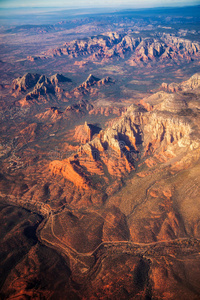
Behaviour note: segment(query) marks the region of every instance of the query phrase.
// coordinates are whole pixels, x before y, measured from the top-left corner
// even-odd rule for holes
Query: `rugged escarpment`
[[[47,57],[60,56],[65,55],[74,58],[81,56],[89,56],[89,60],[101,60],[106,61],[115,58],[123,58],[128,55],[130,58],[129,64],[134,65],[142,62],[146,62],[159,59],[162,60],[170,59],[179,60],[184,58],[190,60],[192,56],[197,56],[200,50],[200,46],[198,42],[193,42],[176,36],[172,34],[159,34],[154,37],[145,38],[141,37],[136,37],[130,33],[108,32],[100,35],[81,40],[75,40],[65,44],[60,48],[52,49],[43,53],[43,56]]]
[[[58,94],[63,92],[63,90],[59,87],[59,83],[67,82],[71,82],[71,80],[61,74],[55,74],[53,75],[49,78],[45,75],[34,74],[30,73],[26,73],[23,77],[19,77],[12,82],[12,88],[11,92],[14,97],[18,97],[20,95],[24,96],[24,93],[26,93],[24,97],[16,103],[21,106],[29,106],[34,103],[43,103],[47,102],[46,98],[44,97],[49,97],[49,95],[54,95],[58,93]]]
[[[71,181],[78,187],[84,188],[87,189],[88,187],[87,181],[81,168],[79,165],[79,161],[75,159],[73,160],[67,159],[62,162],[56,161],[51,162],[50,166],[52,174],[61,175],[65,178]]]
[[[100,79],[91,74],[87,78],[85,81],[78,86],[72,88],[71,84],[72,80],[62,75],[57,73],[49,77],[42,75],[30,73],[26,73],[23,77],[19,77],[12,82],[11,86],[12,88],[10,92],[18,100],[14,102],[16,106],[25,107],[37,106],[41,104],[58,105],[59,102],[63,103],[73,99],[74,98],[78,99],[81,105],[77,102],[71,106],[72,109],[77,107],[82,105],[85,106],[84,101],[80,102],[83,98],[87,98],[89,96],[97,96],[101,88],[108,87],[114,84],[114,80],[109,77],[102,78]],[[94,107],[90,104],[85,110],[90,110]]]
[[[71,81],[71,80],[62,75],[57,73],[51,76],[50,79],[48,78],[44,75],[30,73],[26,73],[24,76],[14,79],[12,83],[12,91],[15,92],[20,92],[28,90],[32,88],[34,88],[34,90],[44,90],[45,93],[45,86],[46,88],[46,92],[49,91],[51,91],[51,84],[55,86],[56,85],[59,83],[63,82],[67,82]]]
[[[108,129],[99,132],[98,136],[90,141],[91,137],[87,124],[82,127],[77,128],[76,134],[78,138],[81,130],[83,131],[82,137],[89,141],[85,145],[81,146],[76,155],[70,158],[70,161],[57,161],[51,162],[50,167],[52,174],[61,174],[67,179],[71,181],[80,188],[80,184],[75,181],[74,177],[64,171],[66,169],[71,166],[73,160],[76,159],[76,163],[85,175],[89,173],[91,175],[96,173],[106,181],[121,177],[131,172],[135,167],[139,158],[141,159],[146,156],[150,155],[157,155],[161,152],[165,155],[176,156],[176,150],[180,147],[185,147],[190,144],[190,138],[191,126],[181,118],[177,117],[172,117],[162,112],[140,112],[131,106],[126,113]],[[83,175],[78,172],[78,177]],[[84,181],[83,187],[86,186]]]

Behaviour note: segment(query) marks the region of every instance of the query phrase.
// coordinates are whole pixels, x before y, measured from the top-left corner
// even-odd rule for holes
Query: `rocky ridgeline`
[[[59,83],[63,82],[67,82],[72,81],[61,74],[55,74],[53,75],[49,78],[44,75],[28,73],[26,73],[23,77],[19,77],[12,81],[12,92],[14,96],[18,96],[20,92],[25,92],[29,90],[30,91],[26,94],[25,99],[26,100],[30,100],[34,98],[38,98],[41,95],[45,95],[49,93],[51,94],[55,94],[57,92],[61,91],[59,87],[58,86]]]
[[[95,107],[91,108],[91,111],[90,109],[89,114],[99,115],[99,114],[107,116],[114,115],[121,116],[125,111],[126,113],[127,107],[123,107],[122,105],[122,107],[110,106],[106,106],[104,107]]]
[[[132,63],[135,62],[171,58],[182,58],[184,57],[189,59],[192,55],[197,55],[200,50],[200,44],[168,34],[162,34],[157,37],[145,38],[138,37],[136,38],[131,35],[131,33],[127,34],[119,34],[115,32],[110,32],[104,34],[80,40],[75,40],[64,44],[62,48],[51,49],[43,53],[42,57],[49,57],[65,55],[74,58],[82,56],[90,56],[90,60],[105,60],[118,57],[125,58],[123,57],[127,54],[131,55],[131,59]]]
[[[42,75],[37,74],[27,73],[22,77],[19,77],[13,80],[12,85],[12,90],[15,91],[22,92],[34,87],[38,81],[41,76]]]
[[[82,87],[83,88],[87,88],[96,84],[97,84],[97,86],[105,85],[105,84],[109,83],[113,83],[113,82],[109,76],[108,78],[108,76],[102,79],[100,79],[96,77],[91,74],[90,74],[86,80],[86,81],[81,84],[80,87],[80,88]]]
[[[187,51],[188,54],[194,54],[200,51],[200,46],[198,42],[193,42],[189,40],[174,36],[174,35],[164,33],[162,36],[163,41],[167,44],[171,44],[171,47],[175,47],[179,50]]]
[[[40,101],[37,100],[40,99],[42,103],[46,103],[50,100],[48,98],[49,94],[56,95],[56,102],[60,100],[64,101],[66,98],[70,98],[74,97],[78,98],[88,94],[89,92],[91,95],[97,93],[97,89],[103,86],[108,85],[115,82],[109,77],[107,77],[100,79],[90,74],[86,80],[82,84],[70,91],[64,91],[59,85],[60,83],[71,82],[71,79],[67,78],[61,74],[55,74],[48,78],[46,75],[34,74],[30,73],[26,73],[23,77],[19,77],[14,80],[13,79],[11,92],[14,97],[18,97],[21,93],[23,96],[25,92],[26,93],[25,97],[21,100],[16,103],[21,106],[29,106],[35,103],[40,104]]]
[[[99,134],[80,148],[76,155],[62,161],[55,160],[50,163],[50,168],[52,175],[60,175],[73,183],[80,188],[88,189],[91,184],[91,179],[94,174],[100,176],[107,182],[108,178],[120,178],[128,174],[134,169],[139,157],[145,157],[150,154],[157,154],[161,152],[166,154],[170,147],[170,156],[176,156],[176,147],[187,147],[190,143],[190,134],[191,130],[190,125],[183,121],[177,117],[172,117],[162,112],[141,112],[131,106],[123,116],[110,127],[103,131],[100,131]],[[87,131],[85,125],[83,130]],[[90,174],[89,178],[87,174]]]
[[[176,92],[181,91],[192,90],[200,87],[200,74],[198,73],[196,73],[188,80],[178,84],[176,83],[172,83],[168,84],[166,83],[162,83],[161,88],[162,89],[169,92]]]
[[[192,129],[192,125],[181,116],[181,112],[186,112],[189,106],[183,94],[170,94],[161,91],[140,102],[142,106],[146,108],[146,110],[140,108],[132,105],[121,117],[105,130],[101,130],[97,135],[92,136],[90,125],[86,124],[79,126],[75,129],[75,136],[77,140],[84,144],[79,148],[78,152],[67,159],[60,161],[55,160],[50,163],[51,175],[62,176],[79,188],[88,189],[93,186],[93,175],[98,176],[103,179],[105,184],[116,179],[120,179],[135,169],[138,161],[143,160],[145,164],[149,167],[160,162],[158,161],[167,163],[178,156],[181,162],[180,153],[190,157],[189,160],[194,156],[189,152],[195,150],[200,146],[197,137],[199,133],[196,134],[196,139],[191,139]],[[187,82],[182,84],[188,87],[198,87],[198,75],[196,74],[190,78]],[[67,170],[71,170],[70,174]],[[89,78],[93,81],[92,77]]]
[[[96,94],[97,90],[96,89],[100,87],[105,85],[114,83],[114,81],[109,77],[107,77],[100,79],[90,74],[86,80],[85,82],[84,82],[79,86],[74,89],[67,94],[70,96],[79,97],[85,95],[89,94],[88,93],[92,94]]]
[[[13,80],[12,85],[12,90],[14,91],[18,91],[20,92],[28,90],[34,87],[36,88],[42,86],[46,85],[47,86],[51,84],[54,85],[56,85],[61,82],[71,81],[71,80],[62,75],[57,73],[53,75],[49,78],[44,75],[30,73],[26,73],[21,77],[19,77]]]

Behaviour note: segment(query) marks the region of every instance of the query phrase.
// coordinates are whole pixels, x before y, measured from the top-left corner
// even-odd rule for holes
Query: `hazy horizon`
[[[97,0],[91,3],[91,0],[74,0],[72,5],[70,1],[58,0],[55,6],[55,1],[51,0],[45,0],[41,1],[37,0],[28,2],[24,0],[0,0],[0,8],[5,8],[9,9],[10,8],[61,8],[71,9],[84,8],[99,8],[97,7],[120,8],[122,7],[127,8],[131,8],[135,9],[140,8],[145,8],[168,7],[175,7],[200,5],[200,0],[194,0],[190,1],[186,0],[176,0],[178,1],[170,0],[165,0],[167,1],[159,0],[141,0],[140,2],[132,1],[128,0],[124,2],[123,0]]]

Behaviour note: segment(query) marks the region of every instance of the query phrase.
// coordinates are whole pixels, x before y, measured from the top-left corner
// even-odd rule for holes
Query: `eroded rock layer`
[[[144,38],[140,37],[134,37],[129,33],[108,32],[100,35],[81,40],[75,40],[65,44],[60,48],[51,49],[47,51],[45,51],[41,57],[52,57],[65,55],[74,58],[81,56],[89,56],[89,60],[97,61],[100,60],[107,61],[116,58],[123,58],[127,55],[131,56],[129,63],[134,66],[141,62],[146,62],[159,59],[162,60],[171,59],[178,60],[183,58],[190,60],[192,56],[198,56],[200,50],[200,46],[198,42],[192,42],[183,38],[179,38],[172,34],[159,34],[155,37]]]
[[[153,298],[174,299],[182,297],[186,299],[198,299],[200,293],[198,280],[199,272],[197,268],[199,262],[200,238],[199,198],[200,192],[200,147],[199,92],[198,85],[194,84],[192,90],[172,94],[160,91],[139,101],[137,105],[132,105],[119,116],[101,127],[97,120],[100,115],[97,110],[94,118],[95,107],[85,100],[70,104],[67,108],[62,110],[57,106],[51,106],[42,112],[38,110],[30,122],[19,122],[17,129],[11,118],[9,132],[14,136],[11,144],[1,143],[0,149],[3,160],[0,176],[0,196],[2,200],[38,213],[46,220],[36,229],[34,213],[27,224],[29,236],[35,236],[34,244],[27,242],[24,236],[27,232],[26,223],[21,223],[20,215],[11,214],[15,222],[6,222],[8,235],[3,232],[4,247],[11,249],[8,257],[1,248],[3,267],[12,262],[16,252],[21,258],[12,266],[12,270],[3,281],[0,298],[41,298],[56,297],[74,299],[146,299]],[[90,91],[94,86],[98,86],[99,79],[92,75],[81,85],[84,90]],[[54,76],[52,80],[43,77],[38,79],[36,85],[41,83],[55,85],[60,76]],[[51,247],[64,256],[65,264],[53,255],[53,250],[45,250]],[[27,248],[20,254],[14,250],[20,243]],[[9,237],[16,231],[21,234],[10,243]],[[80,119],[78,125],[72,122],[78,115]],[[57,274],[57,279],[52,282],[52,273]],[[23,83],[24,89],[30,85]],[[5,216],[9,216],[8,209]],[[51,94],[48,90],[46,95]]]

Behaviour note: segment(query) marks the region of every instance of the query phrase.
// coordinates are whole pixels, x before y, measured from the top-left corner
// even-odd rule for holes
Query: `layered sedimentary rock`
[[[161,112],[143,112],[137,111],[134,107],[130,107],[124,115],[110,127],[104,131],[100,131],[98,136],[93,139],[80,148],[77,154],[72,159],[76,159],[76,163],[82,171],[81,174],[86,174],[84,170],[86,169],[88,173],[98,173],[105,181],[109,178],[119,178],[131,172],[134,168],[138,156],[144,156],[161,152],[167,155],[168,147],[175,157],[177,155],[172,151],[178,147],[184,147],[190,144],[190,136],[191,129],[190,125],[177,117],[173,117]],[[56,162],[49,164],[53,174],[65,174],[65,169],[67,168],[68,162],[64,161]],[[71,177],[63,175],[71,181],[77,186],[76,180]],[[93,168],[96,172],[91,172]],[[87,127],[83,129],[86,131]],[[106,166],[106,172],[104,166]]]
[[[49,94],[52,95],[58,94],[63,92],[63,90],[59,87],[59,83],[68,82],[72,81],[71,80],[61,74],[57,74],[53,75],[49,78],[45,75],[44,75],[28,73],[21,77],[18,78],[12,81],[12,90],[13,96],[17,97],[18,96],[23,92],[28,92],[23,99],[17,103],[21,106],[28,106],[32,104],[33,103],[37,103],[37,99],[43,97],[49,96]],[[42,102],[46,103],[46,99],[42,99],[41,103]]]
[[[89,115],[90,114],[98,115],[99,114],[107,116],[111,115],[115,115],[120,116],[125,112],[126,112],[127,108],[125,107],[108,106],[100,107],[97,106],[93,108],[89,111]]]
[[[3,286],[1,297],[27,297],[49,297],[49,293],[56,297],[74,299],[98,299],[102,298],[117,299],[136,298],[140,299],[155,298],[174,299],[183,297],[184,291],[184,299],[197,299],[200,293],[199,286],[199,240],[200,235],[199,204],[200,185],[199,181],[200,135],[199,110],[187,112],[190,104],[198,102],[199,94],[197,90],[187,93],[171,94],[161,91],[142,100],[138,105],[131,106],[122,116],[109,122],[107,128],[103,130],[95,125],[79,120],[82,125],[66,131],[56,131],[61,134],[50,140],[45,134],[43,150],[41,149],[42,139],[37,138],[41,123],[23,123],[18,131],[19,146],[26,151],[22,158],[11,158],[11,144],[2,167],[0,177],[1,197],[13,203],[38,212],[46,218],[37,232],[41,242],[14,265]],[[55,129],[66,116],[72,117],[73,112],[94,109],[84,100],[79,103],[71,105],[62,113],[58,107],[53,106],[44,112],[37,113],[36,118]],[[45,287],[41,283],[42,273],[46,281],[48,269],[62,271],[62,267],[51,258],[51,253],[44,247],[42,259],[39,247],[43,247],[42,243],[57,250],[63,254],[69,267],[69,274],[63,273],[61,277],[57,276],[56,286],[47,279]],[[18,173],[11,170],[9,163],[17,164],[20,159],[23,164]],[[69,140],[69,134],[84,144],[79,147],[74,145],[75,139]],[[85,114],[87,121],[91,122],[93,116]],[[3,251],[3,262],[7,263],[7,257]],[[48,263],[43,257],[48,254]],[[13,223],[9,221],[8,226],[12,228]],[[26,138],[26,142],[21,141],[22,136]],[[59,291],[56,296],[52,290]],[[19,220],[20,215],[16,214],[16,219]],[[52,149],[55,145],[61,148]],[[33,233],[31,226],[28,232]],[[17,145],[16,134],[14,144]]]
[[[162,104],[161,105],[162,109],[168,111],[177,113],[178,112],[187,108],[187,104],[184,99],[181,99],[181,96],[177,97],[179,96],[172,95],[168,95],[164,100]]]
[[[168,84],[166,83],[162,83],[161,88],[165,90],[170,92],[174,92],[190,90],[190,91],[192,90],[200,87],[200,74],[198,73],[197,73],[193,75],[189,80],[182,82],[178,84],[176,83],[172,83]]]
[[[149,111],[155,110],[164,111],[168,111],[173,113],[177,113],[182,111],[188,108],[188,105],[184,98],[184,96],[180,94],[181,95],[175,94],[171,94],[164,92],[159,92],[147,98],[140,100],[140,104],[144,107]]]
[[[47,57],[66,55],[72,58],[83,56],[89,56],[89,59],[93,61],[100,60],[104,61],[116,58],[124,58],[126,54],[131,55],[129,62],[132,65],[142,62],[147,62],[153,60],[162,59],[160,60],[171,59],[178,60],[184,58],[190,60],[192,56],[197,56],[200,50],[200,46],[198,42],[192,42],[188,40],[180,38],[170,34],[158,34],[157,36],[148,38],[134,37],[129,33],[127,33],[108,32],[100,35],[81,40],[75,40],[64,44],[63,47],[46,51],[43,55]]]
[[[37,98],[41,95],[44,95],[48,93],[54,93],[55,91],[54,87],[51,82],[45,75],[41,75],[33,89],[33,90],[26,95],[26,100],[29,100],[33,98]]]
[[[60,86],[61,83],[72,82],[69,78],[57,73],[48,78],[46,75],[42,75],[36,74],[29,73],[12,81],[12,95],[17,97],[26,93],[24,97],[20,100],[15,103],[18,105],[23,106],[30,106],[35,103],[37,104],[44,103],[48,103],[51,98],[51,96],[55,97],[55,101],[51,105],[57,104],[57,101],[68,101],[67,98],[75,97],[80,99],[84,96],[89,94],[94,95],[98,94],[98,89],[104,86],[115,83],[110,77],[107,77],[100,79],[91,74],[88,77],[84,82],[77,87],[70,91],[64,91]],[[85,109],[90,110],[94,107],[90,105]],[[75,104],[75,106],[79,106],[79,104]]]
[[[53,175],[62,175],[62,176],[70,181],[71,181],[78,187],[87,189],[88,188],[87,179],[86,179],[81,167],[79,166],[79,162],[77,159],[71,160],[72,159],[67,159],[61,162],[59,161],[54,161],[50,163],[50,168]]]

